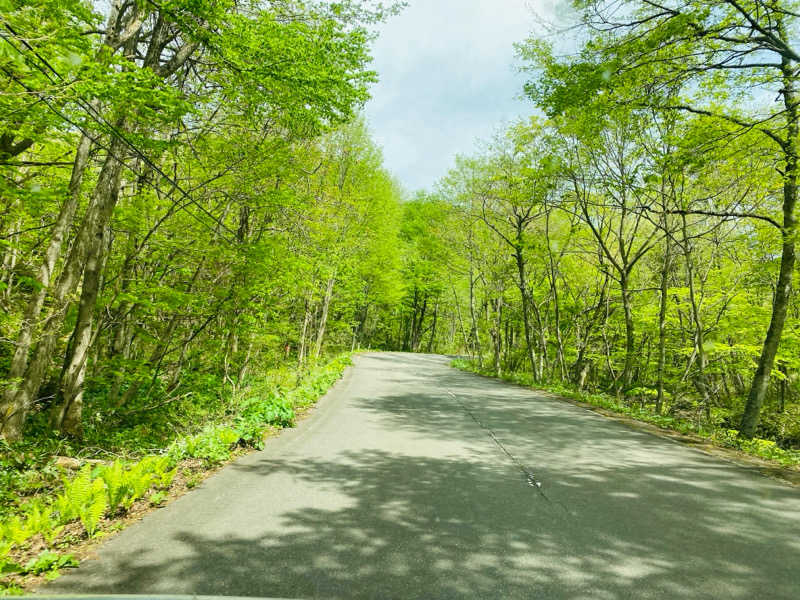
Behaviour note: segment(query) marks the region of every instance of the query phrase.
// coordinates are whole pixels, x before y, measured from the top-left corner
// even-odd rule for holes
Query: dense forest
[[[19,440],[29,417],[38,417],[40,427],[79,437],[87,427],[122,425],[127,417],[169,403],[191,413],[212,396],[237,390],[252,372],[294,361],[301,368],[328,352],[361,346],[377,332],[376,312],[398,294],[393,276],[400,194],[358,114],[376,74],[368,69],[370,28],[394,10],[351,3],[156,3],[115,1],[105,14],[83,2],[37,2],[4,5],[2,51],[2,136],[1,299],[2,438]]]
[[[26,557],[32,536],[42,535],[51,548],[67,523],[77,522],[93,537],[103,518],[124,513],[145,497],[163,499],[183,459],[220,463],[238,446],[260,446],[267,428],[287,426],[341,374],[351,352],[368,349],[457,354],[461,368],[573,395],[787,463],[798,463],[800,443],[800,303],[792,290],[796,278],[800,49],[796,43],[800,8],[793,1],[572,2],[569,52],[552,45],[562,33],[519,42],[531,117],[504,128],[480,153],[461,157],[432,190],[409,195],[389,173],[361,111],[378,74],[370,70],[370,44],[377,26],[403,7],[355,0],[220,2],[114,0],[108,5],[77,0],[3,0],[0,48],[0,444],[0,516],[15,518],[0,528],[0,567],[12,573],[39,572],[9,561]],[[58,454],[119,460],[66,479],[56,467]]]

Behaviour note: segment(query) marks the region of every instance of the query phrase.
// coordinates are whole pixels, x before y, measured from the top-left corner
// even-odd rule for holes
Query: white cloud
[[[513,44],[540,30],[536,15],[552,15],[553,0],[411,0],[406,10],[383,26],[374,47],[374,67],[381,80],[372,90],[373,98],[367,105],[366,113],[377,142],[383,146],[387,166],[409,190],[428,188],[447,171],[457,153],[470,153],[475,147],[476,140],[489,137],[501,124],[531,113],[533,109],[529,102],[519,99],[526,76],[516,72]]]

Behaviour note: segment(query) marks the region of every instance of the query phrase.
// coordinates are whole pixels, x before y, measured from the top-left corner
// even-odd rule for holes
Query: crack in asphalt
[[[536,476],[521,460],[508,450],[506,446],[500,441],[495,433],[489,426],[485,424],[464,404],[458,396],[448,389],[447,392],[471,418],[479,427],[485,431],[495,444],[512,462],[522,473],[525,477],[528,485],[536,489],[539,494],[546,502],[557,505],[569,514],[569,510],[560,502],[553,502],[544,491],[542,488],[542,483]]]

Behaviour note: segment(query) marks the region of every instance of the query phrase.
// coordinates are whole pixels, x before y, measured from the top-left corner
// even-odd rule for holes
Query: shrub
[[[168,456],[175,461],[184,458],[200,458],[212,464],[222,462],[230,458],[232,447],[240,441],[240,433],[229,426],[219,425],[208,426],[198,435],[186,437],[178,441],[169,449]]]

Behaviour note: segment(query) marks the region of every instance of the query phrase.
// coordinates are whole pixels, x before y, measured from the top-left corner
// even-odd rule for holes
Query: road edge
[[[495,382],[509,385],[530,391],[549,399],[560,401],[586,410],[600,417],[614,421],[634,430],[669,440],[707,455],[717,458],[768,478],[793,487],[800,487],[800,469],[780,465],[735,449],[721,447],[702,437],[665,428],[633,418],[627,415],[547,391],[456,367],[451,365],[451,367],[461,372]]]

